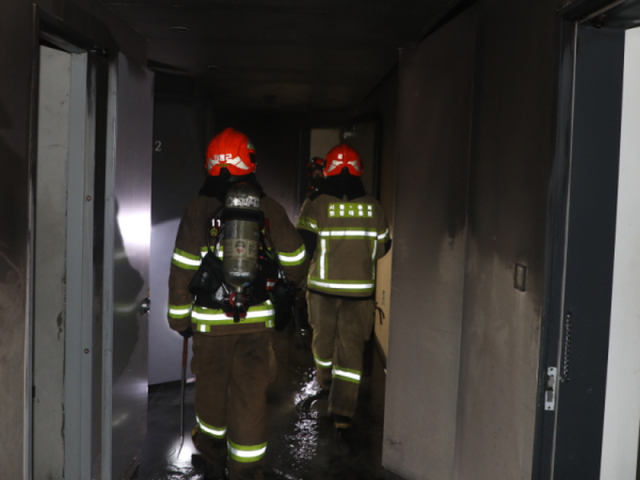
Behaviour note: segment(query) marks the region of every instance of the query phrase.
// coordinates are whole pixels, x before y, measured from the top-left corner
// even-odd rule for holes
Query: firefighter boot
[[[192,431],[192,437],[194,445],[200,454],[203,461],[204,479],[209,480],[225,480],[227,477],[226,471],[227,453],[227,447],[226,440],[213,438],[206,435],[199,431],[197,426]],[[192,458],[192,463],[200,463],[193,455]]]

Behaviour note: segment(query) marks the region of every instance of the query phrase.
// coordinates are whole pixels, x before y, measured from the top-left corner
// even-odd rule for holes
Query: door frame
[[[105,215],[105,176],[106,148],[109,144],[106,115],[107,103],[105,74],[109,67],[106,50],[36,5],[34,9],[34,69],[32,123],[32,216],[37,217],[40,208],[36,203],[39,83],[40,57],[39,52],[41,44],[64,52],[71,57],[73,85],[69,94],[77,100],[70,108],[75,111],[69,115],[69,132],[70,144],[77,152],[67,158],[68,171],[65,177],[65,188],[68,192],[66,220],[67,250],[75,255],[67,254],[65,287],[70,294],[66,295],[63,317],[63,365],[64,373],[61,399],[40,398],[41,401],[62,401],[64,412],[62,442],[60,455],[65,477],[84,478],[100,478],[100,467],[101,431],[108,430],[101,421],[102,395],[101,375],[95,375],[106,366],[102,353],[102,328],[106,322],[102,321],[102,307],[110,302],[103,294],[104,281],[102,267],[104,247]],[[34,385],[37,323],[34,310],[36,292],[34,275],[32,275],[28,342],[26,348],[29,363],[26,378],[27,390],[33,392],[32,401],[25,406],[26,414],[25,470],[28,479],[34,475],[34,438],[33,403],[41,396]],[[31,240],[32,259],[31,271],[37,274],[36,242],[43,242],[47,232],[35,233]]]
[[[620,135],[620,122],[602,122],[603,118],[620,118],[622,103],[622,72],[624,56],[624,31],[631,26],[629,18],[619,14],[632,7],[640,17],[637,0],[595,1],[578,1],[559,12],[560,38],[558,98],[555,159],[550,178],[545,289],[542,323],[535,440],[532,480],[574,480],[561,472],[576,460],[567,460],[569,456],[584,460],[588,473],[575,471],[576,479],[599,479],[606,389],[615,233]],[[584,432],[577,420],[567,421],[568,414],[560,414],[563,400],[571,402],[572,416],[589,413]],[[587,185],[595,179],[585,180],[585,175],[596,175],[603,205],[595,206]],[[596,65],[615,73],[606,78],[584,80],[586,69]],[[597,231],[591,245],[576,240],[576,233],[581,229],[585,233]],[[573,425],[574,446],[567,447],[567,425]],[[591,159],[591,167],[581,167],[582,158],[601,155]],[[590,290],[592,294],[582,305],[576,299]],[[576,252],[581,260],[591,259],[588,266],[580,267]],[[594,249],[594,241],[599,255],[588,257],[589,249]],[[599,321],[580,322],[595,314]],[[603,95],[589,96],[588,88]],[[588,214],[589,218],[580,219],[580,214]],[[587,224],[598,218],[592,227]],[[596,38],[596,43],[584,42]]]

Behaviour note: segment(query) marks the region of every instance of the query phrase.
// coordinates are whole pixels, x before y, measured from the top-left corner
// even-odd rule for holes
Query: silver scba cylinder
[[[259,252],[260,231],[263,217],[260,208],[260,194],[257,188],[249,183],[242,182],[233,185],[228,189],[223,217],[224,225],[224,236],[222,241],[223,253],[223,265],[225,282],[234,288],[235,294],[234,301],[237,309],[244,307],[244,289],[256,278]]]

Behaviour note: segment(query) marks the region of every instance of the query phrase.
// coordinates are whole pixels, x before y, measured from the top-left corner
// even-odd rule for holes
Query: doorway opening
[[[557,159],[551,186],[551,201],[545,330],[539,375],[538,438],[533,479],[636,479],[640,425],[640,377],[636,367],[640,360],[636,346],[640,339],[640,332],[636,326],[640,305],[632,285],[637,285],[636,250],[640,237],[634,215],[640,201],[631,183],[636,178],[635,141],[640,109],[637,66],[640,61],[640,36],[634,27],[640,19],[640,1],[617,2],[597,11],[586,11],[580,6],[564,11],[563,33],[565,44],[561,67]]]

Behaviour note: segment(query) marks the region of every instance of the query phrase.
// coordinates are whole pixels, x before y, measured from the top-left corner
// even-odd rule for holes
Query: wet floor
[[[265,479],[270,480],[403,480],[382,468],[381,461],[385,374],[379,353],[370,341],[365,352],[364,378],[361,387],[358,408],[352,427],[345,436],[338,435],[327,413],[327,400],[317,397],[319,388],[314,376],[313,360],[308,347],[309,339],[305,336],[304,348],[292,328],[275,334],[275,347],[279,365],[277,378],[269,388],[269,444],[266,456]],[[195,424],[194,399],[194,384],[188,384],[185,393],[184,443],[179,453],[180,437],[180,381],[150,387],[147,439],[141,450],[136,480],[208,480],[209,476],[191,441],[190,432]]]

